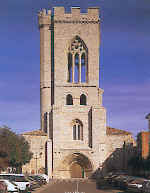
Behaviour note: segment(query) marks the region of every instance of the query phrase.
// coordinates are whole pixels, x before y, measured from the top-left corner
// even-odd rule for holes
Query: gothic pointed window
[[[82,121],[76,120],[73,122],[73,140],[83,140],[83,126],[81,122]]]
[[[75,60],[74,73],[74,82],[77,83],[79,82],[79,56],[77,53],[75,56]]]
[[[75,36],[71,42],[71,43],[68,50],[68,82],[73,83],[83,83],[87,82],[88,78],[88,49],[86,45],[82,39],[78,36]]]
[[[72,82],[72,54],[70,52],[68,55],[68,82]]]
[[[86,100],[86,95],[82,94],[80,97],[80,105],[86,105],[87,101]]]
[[[76,140],[76,125],[73,125],[73,140]]]
[[[71,94],[68,94],[66,98],[66,105],[73,105],[73,99]]]
[[[85,58],[85,54],[84,52],[81,56],[81,82],[86,82],[86,69],[87,71],[86,67]]]

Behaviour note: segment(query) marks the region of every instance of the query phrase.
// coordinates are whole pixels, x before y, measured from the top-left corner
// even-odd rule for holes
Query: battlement
[[[41,9],[43,10],[39,12],[38,15],[39,27],[43,26],[44,25],[50,25],[51,23],[51,10]]]
[[[51,14],[51,10],[41,9],[43,10],[39,11],[38,16],[50,16]]]
[[[70,13],[67,13],[64,7],[54,7],[54,21],[55,23],[59,22],[72,23],[72,22],[79,23],[98,23],[99,21],[99,8],[97,7],[90,7],[88,8],[86,13],[82,13],[80,7],[71,7],[71,9]],[[39,22],[39,26],[42,26],[47,24],[50,25],[51,23],[51,16],[52,12],[53,11],[44,9],[38,13]]]
[[[54,16],[56,19],[75,18],[79,18],[77,19],[84,18],[88,18],[93,17],[91,18],[99,19],[99,8],[97,7],[89,7],[87,11],[87,13],[81,13],[81,11],[80,7],[71,7],[71,11],[70,13],[66,13],[65,8],[63,7],[54,7]]]

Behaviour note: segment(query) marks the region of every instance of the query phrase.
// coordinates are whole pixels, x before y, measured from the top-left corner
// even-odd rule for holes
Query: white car
[[[12,174],[8,173],[10,174],[0,174],[0,179],[3,179],[1,178],[6,179],[7,179],[11,181],[18,186],[19,191],[23,191],[22,192],[27,190],[30,186],[30,182],[27,181],[29,180],[26,180],[24,175],[22,174]]]
[[[45,174],[36,174],[39,176],[43,177],[46,181],[48,184],[49,182],[49,176]]]
[[[19,189],[18,189],[17,185],[12,182],[11,182],[8,180],[4,179],[0,179],[0,181],[4,182],[6,184],[7,188],[7,190],[8,192],[19,193]]]

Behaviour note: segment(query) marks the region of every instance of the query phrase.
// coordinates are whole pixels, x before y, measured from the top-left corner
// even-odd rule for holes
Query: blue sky
[[[94,0],[75,1],[71,0],[27,0],[23,1],[17,0],[6,0],[1,2],[0,9],[0,69],[0,125],[7,125],[18,133],[38,128],[40,127],[40,90],[39,86],[40,78],[40,48],[39,31],[37,25],[37,13],[42,8],[50,8],[54,6],[65,6],[68,11],[71,6],[80,6],[82,11],[85,12],[87,7],[94,6],[100,7],[101,13],[101,38],[100,65],[101,69],[100,74],[100,87],[104,89],[103,103],[107,110],[107,125],[117,128],[133,132],[134,136],[141,130],[147,130],[148,126],[147,120],[145,120],[145,116],[150,112],[150,50],[150,0],[144,0]]]

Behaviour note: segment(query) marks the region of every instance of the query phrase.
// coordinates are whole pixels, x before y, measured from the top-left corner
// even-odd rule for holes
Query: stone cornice
[[[79,24],[96,24],[100,23],[100,20],[54,20],[54,23],[66,23]]]

